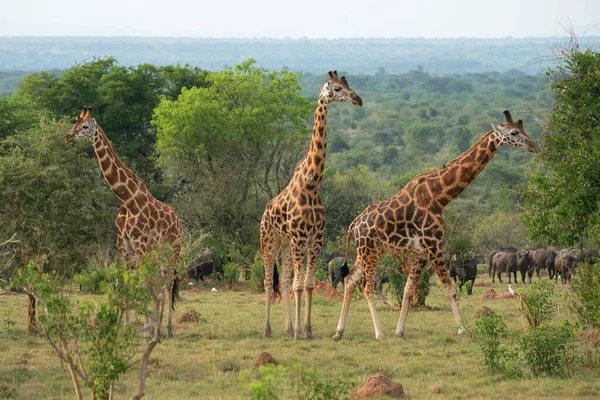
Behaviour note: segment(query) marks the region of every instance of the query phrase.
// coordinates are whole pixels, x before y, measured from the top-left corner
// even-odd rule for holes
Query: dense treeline
[[[9,237],[17,231],[26,254],[52,252],[64,266],[79,265],[98,250],[114,247],[113,220],[117,213],[117,203],[103,183],[90,143],[63,144],[70,125],[67,119],[79,114],[82,105],[93,105],[96,118],[113,143],[117,153],[145,182],[156,197],[175,206],[191,238],[207,231],[227,246],[240,246],[252,257],[258,241],[258,223],[266,202],[288,182],[291,172],[308,145],[314,102],[326,75],[300,75],[289,71],[275,72],[257,66],[252,59],[218,73],[187,66],[159,66],[147,64],[124,68],[112,57],[70,67],[59,74],[42,72],[26,75],[15,94],[0,100],[0,236]],[[329,112],[328,155],[322,193],[327,212],[327,248],[340,249],[347,224],[368,204],[391,196],[418,172],[442,165],[460,154],[489,129],[491,123],[503,122],[502,110],[509,107],[516,118],[523,118],[526,132],[536,140],[553,103],[547,75],[527,75],[516,70],[440,76],[419,68],[400,74],[391,74],[382,69],[373,75],[347,75],[351,85],[364,100],[364,108],[333,106]],[[523,192],[537,164],[528,153],[503,148],[472,185],[446,210],[448,245],[482,252],[498,246],[531,246],[522,220]],[[549,237],[537,236],[541,243],[550,243]]]

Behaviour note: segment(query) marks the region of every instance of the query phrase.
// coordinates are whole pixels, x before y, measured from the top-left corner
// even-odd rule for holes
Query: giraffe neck
[[[139,177],[126,167],[124,163],[118,158],[106,135],[98,125],[97,134],[91,138],[94,148],[102,173],[110,188],[117,197],[123,206],[127,207],[128,203],[136,192],[148,193],[147,189]]]
[[[496,133],[492,129],[484,135],[470,148],[458,157],[447,163],[445,168],[442,169],[439,178],[442,184],[431,188],[433,197],[444,207],[467,188],[485,167],[496,153],[501,145]]]
[[[319,184],[322,178],[326,155],[327,138],[326,137],[326,120],[329,103],[326,97],[320,94],[315,113],[313,132],[309,148],[305,156],[298,165],[293,176],[292,181],[296,181],[300,188],[312,191],[317,190]]]

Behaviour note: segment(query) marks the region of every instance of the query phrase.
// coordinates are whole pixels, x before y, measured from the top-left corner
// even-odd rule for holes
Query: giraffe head
[[[325,99],[327,103],[338,102],[349,102],[362,107],[362,100],[348,84],[345,77],[346,76],[338,77],[337,71],[329,71],[330,79],[325,82],[321,92],[320,97]]]
[[[97,131],[97,125],[95,120],[91,114],[92,107],[84,106],[82,111],[80,115],[76,117],[76,122],[75,124],[65,139],[65,142],[70,142],[74,139],[87,138],[91,140]]]
[[[506,145],[523,148],[530,152],[535,153],[539,152],[539,148],[535,142],[528,137],[523,128],[523,123],[521,119],[516,122],[513,121],[510,112],[507,110],[503,110],[507,121],[503,124],[491,124],[494,131],[497,134],[500,141],[500,145]]]

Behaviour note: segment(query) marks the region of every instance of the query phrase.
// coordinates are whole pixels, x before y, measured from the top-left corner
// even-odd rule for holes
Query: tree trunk
[[[36,330],[36,299],[31,293],[27,293],[28,297],[28,322],[26,332],[27,335],[35,334]]]

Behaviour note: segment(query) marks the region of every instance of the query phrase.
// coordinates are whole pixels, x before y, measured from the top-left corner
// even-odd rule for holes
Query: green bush
[[[253,262],[250,267],[250,284],[251,288],[259,292],[263,292],[264,290],[265,269],[264,264],[261,253],[257,252]]]
[[[349,382],[317,369],[295,364],[291,366],[261,366],[258,372],[258,376],[245,372],[241,373],[239,377],[240,383],[248,388],[251,393],[251,398],[257,400],[275,400],[280,398],[285,399],[319,400],[340,399],[347,399],[352,386]]]
[[[554,375],[559,376],[570,375],[574,366],[579,361],[574,340],[575,336],[575,326],[567,321],[565,321],[558,326],[545,323],[521,336],[520,341],[521,355],[522,353],[526,365],[533,375]]]
[[[106,283],[106,279],[105,275],[97,269],[90,268],[77,274],[73,278],[73,282],[79,285],[80,292],[83,292],[95,294],[102,293],[102,286]]]
[[[570,296],[571,300],[570,304],[572,308],[578,316],[583,326],[596,330],[600,329],[600,263],[594,264],[582,264],[577,267],[577,272],[572,281]]]
[[[472,328],[467,326],[470,336],[474,338],[481,349],[484,357],[484,365],[494,372],[499,372],[503,371],[501,359],[502,357],[501,344],[501,339],[508,337],[508,330],[501,316],[491,311],[477,320]]]
[[[536,328],[545,323],[549,323],[557,310],[557,304],[553,301],[555,286],[552,282],[544,280],[537,280],[524,291],[520,294],[521,300],[521,306],[520,311],[524,316],[530,328]]]
[[[328,266],[326,262],[322,259],[320,257],[317,261],[315,268],[314,275],[316,279],[327,282],[330,280],[328,272]]]
[[[223,269],[223,278],[226,283],[230,288],[234,289],[236,283],[237,283],[240,270],[240,265],[235,262],[229,262],[224,264]]]

